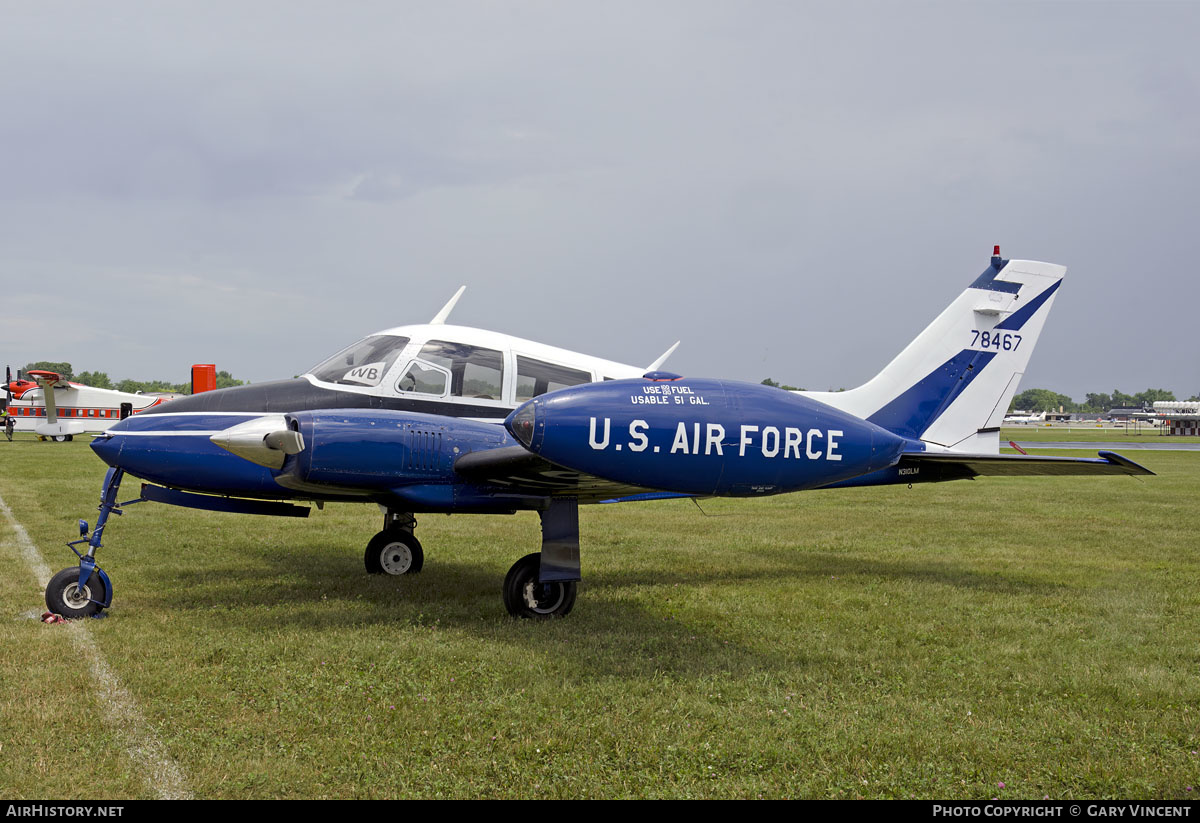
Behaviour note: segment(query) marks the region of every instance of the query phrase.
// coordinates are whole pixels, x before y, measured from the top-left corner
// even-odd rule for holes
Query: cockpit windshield
[[[385,335],[373,335],[354,344],[313,368],[307,372],[322,382],[364,386],[377,386],[393,364],[400,353],[410,341],[408,337]]]

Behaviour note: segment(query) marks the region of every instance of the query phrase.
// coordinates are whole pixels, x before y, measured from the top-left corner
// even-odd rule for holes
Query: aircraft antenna
[[[462,285],[452,297],[435,316],[430,322],[430,325],[443,325],[467,286]]]
[[[677,348],[680,344],[681,341],[676,341],[670,348],[648,366],[646,367],[645,371],[649,372],[658,370],[662,365]]]
[[[709,518],[719,518],[732,516],[731,513],[721,514],[710,514],[706,512],[695,497],[689,498],[700,512],[702,516]]]

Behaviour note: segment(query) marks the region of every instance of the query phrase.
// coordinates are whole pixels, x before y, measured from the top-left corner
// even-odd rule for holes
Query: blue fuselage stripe
[[[963,350],[869,417],[868,421],[902,436],[916,439],[931,426],[950,404],[956,399],[995,356],[994,352]]]
[[[1059,280],[1045,290],[1020,309],[1014,312],[998,324],[995,328],[1012,331],[1021,329],[1025,324],[1045,303],[1057,290],[1063,281]]]

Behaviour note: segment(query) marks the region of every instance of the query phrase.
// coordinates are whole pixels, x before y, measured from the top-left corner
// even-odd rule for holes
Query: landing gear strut
[[[576,498],[553,499],[548,509],[540,512],[543,537],[542,552],[526,555],[513,565],[506,576],[502,593],[505,606],[510,615],[521,618],[547,618],[567,616],[576,601],[578,583],[581,579],[579,548],[578,510]]]
[[[142,498],[117,504],[116,498],[124,472],[120,469],[109,469],[104,480],[96,527],[89,537],[87,521],[79,520],[81,538],[67,544],[80,560],[79,565],[62,570],[52,578],[46,589],[45,598],[48,611],[70,619],[92,616],[111,606],[113,594],[112,583],[106,572],[96,564],[95,555],[101,544],[102,536],[110,514],[122,514],[121,507],[138,501]],[[84,543],[89,547],[84,555],[75,547]]]
[[[403,575],[419,573],[423,566],[423,551],[420,543],[413,533],[417,522],[411,513],[388,510],[385,520],[384,529],[375,535],[368,544],[365,551],[364,562],[367,572],[373,574]]]

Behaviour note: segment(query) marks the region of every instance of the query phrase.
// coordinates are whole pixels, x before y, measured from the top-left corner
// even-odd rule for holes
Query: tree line
[[[1106,413],[1115,408],[1138,408],[1149,406],[1158,401],[1174,401],[1178,399],[1173,392],[1163,389],[1149,389],[1136,394],[1127,394],[1115,389],[1110,393],[1087,393],[1084,402],[1077,402],[1068,396],[1045,389],[1035,388],[1024,391],[1013,398],[1009,411],[1056,412],[1061,408],[1064,413]],[[805,389],[779,383],[769,377],[761,381],[763,385],[777,387],[790,391],[804,391]],[[1188,399],[1192,401],[1200,401],[1200,392]]]
[[[192,389],[190,381],[179,383],[172,383],[162,380],[141,381],[130,379],[112,380],[107,373],[99,371],[85,371],[75,374],[71,363],[66,362],[39,361],[25,365],[24,371],[41,370],[55,372],[67,380],[95,388],[110,389],[131,393],[141,392],[146,393],[156,392],[190,394]],[[247,382],[235,378],[227,371],[218,371],[216,375],[216,389],[242,385]]]
[[[1169,389],[1149,389],[1136,394],[1127,394],[1115,389],[1110,393],[1087,393],[1083,402],[1076,402],[1068,396],[1045,389],[1030,389],[1016,395],[1010,405],[1010,411],[1018,410],[1035,412],[1056,411],[1060,409],[1065,413],[1105,413],[1115,408],[1133,408],[1152,407],[1154,402],[1179,400]],[[1200,400],[1200,393],[1188,399],[1192,401]]]

